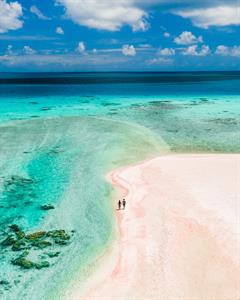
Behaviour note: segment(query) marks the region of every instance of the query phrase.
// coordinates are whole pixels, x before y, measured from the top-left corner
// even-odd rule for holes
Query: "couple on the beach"
[[[126,205],[126,201],[124,198],[121,202],[121,200],[118,201],[118,210],[124,209],[122,210],[124,210]]]

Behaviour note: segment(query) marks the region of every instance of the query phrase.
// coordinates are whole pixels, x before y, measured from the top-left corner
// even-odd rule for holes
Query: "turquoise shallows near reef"
[[[112,188],[105,178],[108,171],[167,151],[182,152],[240,152],[240,73],[149,73],[55,74],[45,74],[1,74],[0,79],[0,243],[4,240],[11,224],[17,224],[27,233],[43,230],[63,229],[72,234],[68,245],[59,246],[55,244],[43,249],[32,249],[27,257],[33,261],[43,260],[51,263],[47,268],[25,270],[11,263],[20,254],[8,247],[0,246],[0,298],[9,300],[16,299],[59,299],[73,278],[80,273],[83,281],[87,265],[93,262],[113,240],[115,232],[113,213],[115,206],[111,201]]]

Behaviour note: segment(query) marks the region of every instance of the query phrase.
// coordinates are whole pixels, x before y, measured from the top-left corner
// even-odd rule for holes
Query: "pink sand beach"
[[[124,300],[216,300],[240,300],[240,155],[222,154],[175,154],[160,157],[114,171],[107,176],[113,185],[127,201],[126,210],[116,211],[117,225],[117,240],[102,259],[90,278],[85,288],[76,288],[72,293],[68,295],[68,299],[105,300],[111,299]]]

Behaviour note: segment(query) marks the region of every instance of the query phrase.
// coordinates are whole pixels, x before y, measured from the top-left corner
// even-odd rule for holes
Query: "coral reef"
[[[40,269],[50,267],[50,263],[48,261],[39,259],[41,260],[35,262],[29,259],[28,256],[31,252],[37,251],[37,250],[41,252],[42,250],[50,247],[52,250],[56,247],[60,247],[69,243],[71,236],[66,231],[62,229],[58,229],[49,231],[42,230],[30,233],[25,233],[17,224],[13,224],[9,226],[9,230],[3,240],[0,244],[3,247],[8,249],[11,245],[11,251],[16,252],[21,252],[19,256],[11,261],[13,265],[17,265],[24,269]],[[55,258],[60,255],[60,251],[49,251],[45,253],[49,258]],[[44,256],[40,256],[38,252],[38,257],[44,258]],[[71,231],[72,234],[75,231]]]
[[[44,210],[51,210],[55,208],[52,204],[46,204],[39,207],[41,208],[39,209]]]

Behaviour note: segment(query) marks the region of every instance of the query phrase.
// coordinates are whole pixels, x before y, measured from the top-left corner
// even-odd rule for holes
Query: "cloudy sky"
[[[0,0],[0,71],[110,71],[191,70],[240,70],[240,0],[78,0]]]

